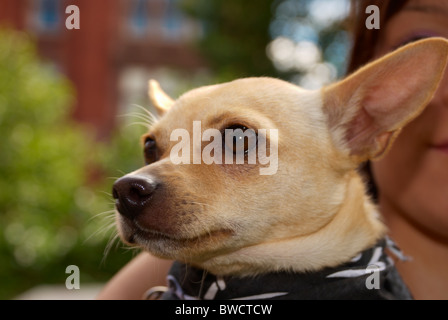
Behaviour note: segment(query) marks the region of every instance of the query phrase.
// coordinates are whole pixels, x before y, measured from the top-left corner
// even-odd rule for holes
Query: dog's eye
[[[257,136],[254,130],[250,129],[243,125],[233,125],[226,128],[224,134],[224,140],[223,142],[225,146],[235,154],[240,153],[247,153],[256,146],[257,140]]]
[[[146,139],[144,145],[144,153],[145,161],[147,165],[152,163],[158,160],[158,155],[156,141],[153,139],[149,137],[147,138]]]

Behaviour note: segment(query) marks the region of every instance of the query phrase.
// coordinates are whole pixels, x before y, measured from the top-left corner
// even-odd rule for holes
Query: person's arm
[[[145,292],[149,289],[156,286],[162,286],[166,285],[166,277],[173,262],[169,260],[165,260],[157,258],[146,252],[142,252],[131,261],[112,278],[105,286],[97,297],[98,300],[121,300],[142,299]]]

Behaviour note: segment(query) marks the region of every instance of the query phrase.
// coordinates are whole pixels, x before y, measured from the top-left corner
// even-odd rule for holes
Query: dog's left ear
[[[448,55],[448,41],[441,38],[433,38],[416,42],[406,46],[362,68],[348,78],[323,89],[324,109],[333,138],[338,148],[345,150],[357,162],[378,158],[384,155],[395,138],[404,126],[419,115],[432,98],[444,73]]]
[[[148,95],[151,101],[157,112],[160,116],[164,114],[171,108],[174,103],[174,100],[165,93],[161,88],[159,84],[156,80],[149,80],[148,87]]]

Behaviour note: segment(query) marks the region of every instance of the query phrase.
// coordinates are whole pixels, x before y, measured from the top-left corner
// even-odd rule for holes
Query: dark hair
[[[351,0],[351,13],[349,21],[352,37],[352,48],[347,69],[348,74],[352,73],[367,63],[374,59],[375,48],[378,44],[381,31],[390,19],[404,7],[409,0]],[[368,191],[374,201],[378,201],[378,190],[373,177],[370,162],[368,161],[360,166],[359,171],[364,177]],[[376,5],[380,12],[380,23],[381,29],[367,29],[365,24],[367,17],[366,10],[369,5]]]
[[[352,0],[351,3],[350,28],[353,43],[347,71],[347,73],[351,73],[355,71],[360,67],[372,60],[374,57],[375,48],[378,44],[381,30],[383,30],[388,21],[406,5],[409,0]],[[366,8],[371,5],[374,5],[378,7],[380,14],[380,24],[381,28],[379,30],[375,29],[370,30],[366,28],[366,24],[365,23],[368,16],[366,13]]]

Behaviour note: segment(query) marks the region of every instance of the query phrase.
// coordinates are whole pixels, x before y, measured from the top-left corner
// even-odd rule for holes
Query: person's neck
[[[389,229],[391,238],[396,242],[406,256],[410,257],[410,261],[396,261],[396,266],[415,299],[448,299],[448,274],[447,270],[448,260],[448,240],[434,237],[428,232],[424,230],[401,214],[399,210],[391,205],[389,201],[380,197],[380,209],[385,219],[386,224]]]

